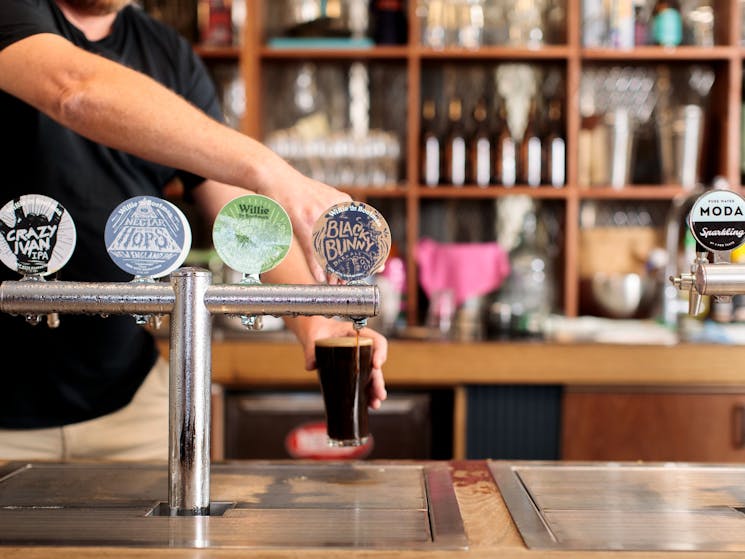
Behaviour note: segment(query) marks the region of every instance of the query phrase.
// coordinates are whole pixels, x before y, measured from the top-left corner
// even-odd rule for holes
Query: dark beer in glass
[[[316,363],[325,406],[328,438],[330,446],[358,446],[365,443],[369,434],[368,423],[368,400],[367,387],[372,366],[372,339],[355,336],[328,338],[317,340],[315,345]]]

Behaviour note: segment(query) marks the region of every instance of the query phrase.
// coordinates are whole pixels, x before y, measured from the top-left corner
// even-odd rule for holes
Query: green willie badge
[[[213,226],[213,244],[218,254],[225,264],[236,271],[251,275],[256,275],[269,271],[280,263],[288,253],[292,240],[292,224],[286,212],[277,202],[265,196],[251,194],[229,201],[220,211]]]

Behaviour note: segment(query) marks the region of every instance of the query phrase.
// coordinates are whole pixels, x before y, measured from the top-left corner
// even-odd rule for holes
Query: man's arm
[[[308,263],[319,280],[323,276],[312,256],[311,232],[315,220],[331,205],[348,200],[348,196],[331,187],[302,175],[262,144],[215,121],[183,99],[147,76],[77,47],[62,37],[51,34],[36,34],[19,41],[0,51],[0,88],[28,103],[61,124],[94,141],[164,165],[184,170],[228,184],[233,184],[272,197],[284,207],[291,218]]]

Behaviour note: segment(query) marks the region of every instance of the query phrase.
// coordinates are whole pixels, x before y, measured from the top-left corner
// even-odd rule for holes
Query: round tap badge
[[[279,204],[266,196],[252,194],[240,197],[229,202],[218,213],[213,228],[213,243],[216,251],[226,265],[239,272],[251,275],[256,275],[269,271],[280,263],[288,253],[292,240],[292,226],[289,216]]]
[[[690,229],[694,237],[702,246],[711,251],[730,251],[745,243],[745,198],[734,192],[727,190],[712,190],[701,195],[694,204],[688,216]]]
[[[46,276],[59,270],[66,264],[73,252],[76,244],[76,230],[72,219],[63,206],[51,198],[41,195],[24,195],[7,203],[0,211],[0,260],[8,267],[22,274]]]
[[[110,257],[119,268],[138,277],[147,277],[158,278],[168,275],[183,263],[191,247],[192,236],[188,221],[182,212],[170,202],[151,196],[137,196],[129,199],[119,205],[109,216],[105,230],[105,244]]]
[[[326,272],[348,281],[364,280],[383,267],[390,251],[391,243],[390,229],[386,221],[375,208],[360,202],[350,202],[336,205],[327,210],[323,216],[316,222],[313,233],[313,241],[317,259]]]

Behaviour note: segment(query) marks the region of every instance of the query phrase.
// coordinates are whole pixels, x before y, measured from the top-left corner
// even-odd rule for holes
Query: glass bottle
[[[634,46],[645,46],[648,42],[648,33],[647,18],[643,15],[644,3],[639,0],[636,0],[634,7]]]
[[[552,100],[549,105],[548,116],[548,130],[543,142],[543,182],[557,188],[565,186],[566,152],[566,146],[563,132],[561,106],[560,100]]]
[[[441,142],[438,134],[436,118],[436,105],[434,100],[430,99],[426,99],[423,103],[422,110],[422,132],[421,151],[420,155],[421,159],[421,181],[428,186],[433,187],[437,185],[440,181]]]
[[[500,104],[498,111],[498,117],[496,123],[497,130],[494,142],[494,178],[493,183],[507,187],[511,187],[516,184],[517,176],[517,150],[516,143],[509,129],[506,117],[506,109],[504,104]]]
[[[466,178],[466,138],[462,116],[462,102],[459,98],[454,98],[449,101],[448,112],[449,129],[445,139],[444,151],[445,155],[443,178],[444,181],[455,186],[464,186]]]
[[[534,99],[531,103],[527,124],[520,146],[519,155],[519,170],[520,174],[519,179],[522,183],[532,187],[536,187],[540,185],[542,176],[541,170],[542,162],[542,154],[541,141],[537,119],[537,105]]]
[[[488,115],[486,102],[483,98],[478,101],[474,110],[473,117],[476,124],[476,129],[470,141],[469,148],[469,161],[470,181],[475,184],[481,187],[485,187],[489,185],[492,176],[491,159],[492,140],[488,122]]]
[[[670,47],[679,45],[682,41],[682,18],[679,3],[675,0],[657,0],[652,12],[652,20],[651,33],[654,44]]]
[[[525,214],[519,243],[509,254],[511,272],[498,294],[500,302],[509,306],[511,329],[512,336],[521,337],[540,334],[541,326],[544,320],[554,310],[555,284],[553,262],[546,249],[545,244],[540,242],[537,217],[535,211],[530,211]]]
[[[393,45],[406,44],[408,39],[407,35],[408,29],[406,17],[406,9],[402,0],[375,0],[371,5],[373,13],[373,37],[376,44],[387,45]]]

